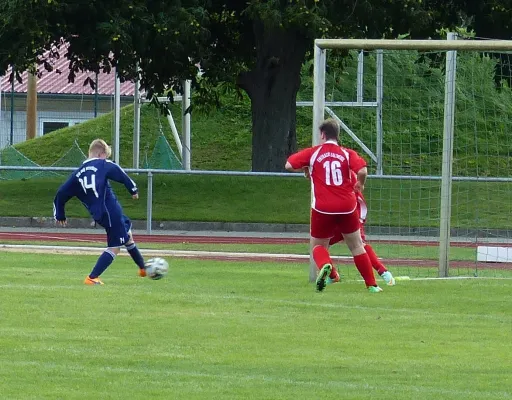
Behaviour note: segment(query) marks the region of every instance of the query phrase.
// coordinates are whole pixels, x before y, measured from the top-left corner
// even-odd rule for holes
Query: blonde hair
[[[111,155],[111,148],[104,140],[100,139],[96,139],[91,142],[91,143],[89,147],[89,156],[99,156],[104,153],[108,159]]]

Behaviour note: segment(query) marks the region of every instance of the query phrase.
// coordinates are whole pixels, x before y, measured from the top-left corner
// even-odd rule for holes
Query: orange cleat
[[[89,285],[104,285],[104,283],[98,278],[91,278],[88,276],[87,276],[84,281],[84,284]]]
[[[139,268],[138,276],[139,275],[141,277],[145,277],[147,276],[146,272],[144,268]]]

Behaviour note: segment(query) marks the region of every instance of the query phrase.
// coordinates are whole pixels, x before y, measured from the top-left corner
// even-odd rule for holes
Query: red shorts
[[[331,238],[338,233],[343,233],[348,234],[357,231],[360,227],[359,213],[355,210],[349,214],[324,214],[312,209],[311,212],[311,218],[310,233],[312,238],[324,239]]]
[[[330,239],[329,244],[330,246],[336,243],[340,242],[344,240],[343,236],[341,232],[339,232],[336,234]],[[360,223],[360,229],[361,237],[364,244],[366,241],[363,223]]]

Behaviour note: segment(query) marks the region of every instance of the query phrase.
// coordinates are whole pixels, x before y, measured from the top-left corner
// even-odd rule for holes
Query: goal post
[[[422,230],[429,233],[429,247],[435,242],[437,249],[435,274],[440,277],[454,276],[450,272],[450,251],[452,239],[451,230],[451,221],[454,217],[452,206],[457,209],[458,205],[452,197],[453,191],[452,182],[501,182],[505,185],[499,187],[501,192],[510,190],[511,175],[505,168],[491,172],[483,169],[483,158],[495,159],[498,164],[507,162],[500,158],[499,150],[488,150],[487,158],[482,152],[486,148],[485,140],[494,141],[490,133],[481,135],[481,125],[485,125],[490,132],[494,129],[508,130],[508,122],[504,122],[506,128],[496,128],[496,116],[489,117],[494,125],[471,119],[471,110],[475,110],[473,114],[483,113],[490,116],[492,112],[487,103],[478,103],[482,96],[477,82],[471,84],[472,74],[478,74],[464,67],[467,75],[462,83],[468,87],[459,104],[457,97],[458,86],[457,77],[457,65],[458,52],[479,54],[478,58],[487,63],[486,56],[501,63],[495,67],[496,90],[502,95],[512,98],[510,87],[512,83],[512,61],[503,56],[512,52],[512,41],[479,39],[457,40],[456,34],[450,33],[446,40],[324,39],[316,39],[314,43],[313,82],[313,118],[312,141],[313,145],[319,144],[318,127],[327,115],[334,115],[326,100],[328,72],[328,50],[342,49],[352,51],[363,51],[374,54],[376,61],[376,75],[372,80],[374,86],[372,95],[376,103],[376,115],[372,128],[381,132],[369,146],[376,156],[368,186],[372,186],[372,179],[389,182],[394,180],[397,184],[382,189],[379,197],[380,201],[388,201],[386,195],[395,195],[392,190],[403,191],[402,183],[406,182],[411,191],[408,195],[411,199],[421,195],[420,182],[426,182],[432,186],[429,199],[419,199],[419,209],[414,211],[414,218],[409,217],[409,221],[415,220],[419,227],[404,227],[399,225],[387,230],[388,235],[394,232],[394,241],[401,242],[401,236],[409,236],[416,230],[421,234]],[[401,130],[410,132],[409,143],[387,143],[387,148],[395,152],[408,146],[417,139],[415,135],[415,123],[431,125],[432,137],[439,136],[439,152],[415,154],[408,158],[427,164],[430,156],[441,164],[435,173],[414,172],[415,166],[408,166],[412,172],[408,175],[395,173],[399,168],[394,163],[392,168],[386,164],[386,137],[390,132],[390,124],[384,123],[391,112],[384,107],[395,94],[381,83],[387,79],[386,72],[378,68],[392,51],[404,52],[413,51],[432,59],[424,69],[426,74],[432,74],[431,82],[443,80],[444,98],[435,104],[430,94],[425,94],[425,99],[432,103],[432,112],[425,117],[394,118],[402,126],[409,122],[410,127]],[[495,238],[497,242],[503,242],[504,246],[512,245],[512,230],[508,226],[479,226],[480,223],[491,223],[495,219],[487,218],[490,222],[472,221],[470,217],[456,229],[465,230],[465,236],[456,240],[471,239],[475,256],[473,263],[477,269],[477,245],[488,242]],[[489,200],[489,205],[479,204],[478,196],[473,198],[469,193],[464,201],[464,209],[473,209],[473,215],[479,215],[474,209],[485,206],[487,211],[493,212],[490,204],[494,200]],[[454,175],[454,139],[458,134],[466,148],[459,147],[455,150],[459,158],[466,158],[467,170],[459,166]],[[362,80],[357,70],[358,91],[355,105],[363,105],[363,98],[359,91]],[[430,218],[431,229],[426,230],[421,227],[422,213]],[[310,257],[310,282],[316,278],[316,266]],[[419,89],[413,88],[414,82],[410,86],[409,97],[422,96]],[[469,252],[457,257],[466,258],[467,263],[471,264]],[[466,140],[469,132],[475,136],[474,143]],[[472,67],[479,60],[469,59],[466,64]],[[503,116],[504,121],[512,118],[512,110]],[[372,209],[370,205],[368,225],[372,224]],[[375,237],[386,233],[385,229],[380,232],[375,229]],[[465,121],[456,118],[457,113],[464,114]],[[412,240],[423,243],[420,235]],[[370,125],[365,122],[360,125],[368,129]],[[474,186],[463,189],[470,193]],[[419,258],[414,260],[419,265],[423,260]],[[432,124],[431,118],[440,120]],[[480,234],[485,231],[485,241]],[[336,99],[340,103],[348,99]],[[455,196],[460,199],[462,191]],[[347,126],[342,126],[342,130],[347,131]],[[416,184],[418,192],[413,191]],[[432,221],[434,214],[437,222]],[[369,203],[376,204],[376,199]],[[429,263],[433,262],[431,254]],[[430,92],[427,86],[425,93]],[[370,119],[365,116],[360,119]],[[340,121],[344,119],[342,114]]]

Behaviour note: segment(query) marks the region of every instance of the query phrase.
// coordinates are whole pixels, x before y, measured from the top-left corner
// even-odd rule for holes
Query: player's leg
[[[85,278],[84,283],[88,285],[103,285],[103,283],[99,278],[102,274],[112,263],[119,252],[119,247],[110,247],[110,244],[105,251],[101,254],[92,270],[90,274]]]
[[[146,276],[144,259],[137,246],[134,241],[133,236],[131,229],[131,222],[129,218],[123,215],[124,223],[129,238],[125,246],[128,252],[132,259],[139,268],[139,273],[138,271],[139,276],[144,277]]]
[[[372,266],[383,279],[387,285],[391,286],[395,285],[395,280],[392,274],[387,269],[384,264],[380,261],[372,247],[367,243],[365,235],[364,228],[363,224],[361,224],[360,230],[363,243],[365,250],[369,257],[372,264]]]
[[[372,264],[372,266],[383,279],[387,285],[391,286],[395,285],[395,279],[391,273],[378,258],[373,249],[367,242],[364,245],[365,250],[369,257]]]
[[[121,219],[116,219],[111,215],[112,226],[106,227],[105,229],[107,236],[107,249],[101,254],[91,272],[85,279],[84,283],[90,285],[104,284],[99,278],[112,263],[118,254],[121,246],[128,242],[129,236],[126,230],[124,223]]]
[[[331,284],[339,282],[341,279],[341,277],[335,266],[333,266],[333,269],[330,275],[327,279],[326,282],[327,284]],[[333,245],[342,241],[343,241],[343,236],[341,232],[337,232],[329,241],[329,243],[328,250]]]
[[[313,259],[319,271],[317,276],[316,283],[316,287],[317,291],[323,291],[326,285],[326,279],[329,277],[333,270],[333,264],[329,253],[327,249],[328,243],[328,239],[314,238],[313,236],[312,240],[313,254]]]
[[[366,253],[361,237],[359,226],[359,219],[357,213],[344,215],[344,220],[342,226],[343,230],[342,231],[344,239],[353,256],[354,262],[357,268],[364,280],[366,285],[370,292],[376,292],[381,291],[376,282],[370,259]]]
[[[313,259],[319,271],[316,281],[316,289],[319,291],[323,291],[325,287],[327,278],[328,278],[334,273],[334,278],[337,274],[328,251],[329,241],[333,235],[334,221],[334,216],[326,214],[319,213],[312,209],[311,214],[311,225],[310,229],[311,237],[310,237]]]

